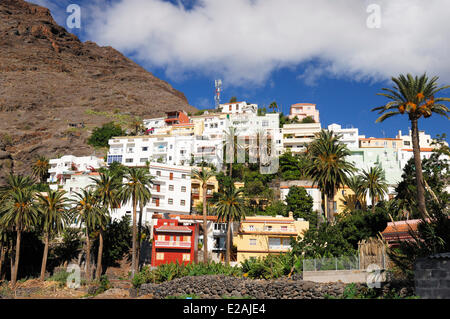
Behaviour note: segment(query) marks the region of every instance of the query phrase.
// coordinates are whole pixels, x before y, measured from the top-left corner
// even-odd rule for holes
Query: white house
[[[50,167],[48,173],[49,171],[50,176],[47,181],[51,184],[54,183],[58,183],[61,185],[65,184],[64,180],[70,178],[70,176],[78,172],[91,172],[95,171],[101,167],[107,166],[103,159],[95,156],[88,156],[78,157],[71,155],[65,155],[61,157],[54,159],[50,159],[49,162]]]

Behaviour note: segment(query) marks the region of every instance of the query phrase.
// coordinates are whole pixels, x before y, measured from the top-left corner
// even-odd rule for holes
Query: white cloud
[[[201,0],[186,10],[180,2],[176,5],[160,0],[121,0],[109,5],[97,0],[97,11],[90,9],[92,19],[88,22],[86,31],[90,38],[102,45],[110,45],[149,66],[164,67],[171,78],[178,78],[189,72],[200,72],[212,76],[222,76],[227,83],[236,85],[249,84],[264,84],[274,70],[285,67],[292,67],[314,61],[299,78],[312,85],[322,76],[347,77],[358,80],[380,80],[406,72],[417,73],[426,72],[440,76],[442,81],[450,81],[450,65],[447,61],[450,54],[450,25],[447,21],[450,10],[450,0],[381,0],[377,1],[345,0]],[[371,2],[381,5],[381,29],[369,29],[365,23],[369,15],[365,10]]]

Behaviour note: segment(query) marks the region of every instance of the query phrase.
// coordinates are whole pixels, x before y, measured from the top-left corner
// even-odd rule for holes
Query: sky
[[[322,128],[336,122],[344,127],[357,127],[362,135],[369,137],[394,137],[400,129],[406,135],[410,126],[407,115],[393,117],[382,123],[374,123],[378,116],[372,109],[389,101],[378,94],[382,88],[392,88],[391,77],[405,74],[439,76],[439,85],[450,85],[450,25],[447,21],[450,14],[450,0],[195,0],[29,0],[49,8],[56,21],[83,41],[93,41],[102,46],[112,46],[156,76],[168,82],[176,89],[184,93],[190,104],[200,109],[214,107],[214,79],[221,79],[223,83],[221,101],[226,104],[234,95],[239,100],[267,107],[274,100],[286,115],[290,105],[303,102],[316,104],[319,110]],[[449,119],[436,115],[419,121],[419,128],[434,137],[438,134],[449,133]],[[73,12],[66,12],[70,3],[80,6],[80,28],[69,28],[67,22]],[[443,92],[443,96],[450,96],[449,89]]]

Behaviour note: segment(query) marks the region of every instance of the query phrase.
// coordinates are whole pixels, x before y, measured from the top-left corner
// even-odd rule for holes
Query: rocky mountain
[[[95,150],[85,143],[92,129],[117,117],[124,119],[134,116],[145,118],[163,115],[166,110],[183,109],[190,112],[197,110],[188,104],[186,97],[166,82],[159,79],[111,47],[101,47],[91,41],[83,42],[55,22],[48,9],[20,0],[0,0],[0,183],[8,172],[21,173],[30,173],[30,165],[37,155],[44,155],[51,158],[59,155],[70,154],[78,156],[95,154]]]

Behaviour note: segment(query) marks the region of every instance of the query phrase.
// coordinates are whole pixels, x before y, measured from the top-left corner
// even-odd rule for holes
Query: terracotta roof
[[[396,241],[408,240],[413,239],[409,232],[416,232],[419,224],[421,221],[420,219],[411,220],[394,222],[388,222],[386,229],[382,232],[382,236],[389,242]]]
[[[157,227],[156,226],[155,231],[160,232],[176,232],[191,233],[192,231],[191,229],[185,226],[180,226],[162,225],[164,226]]]

